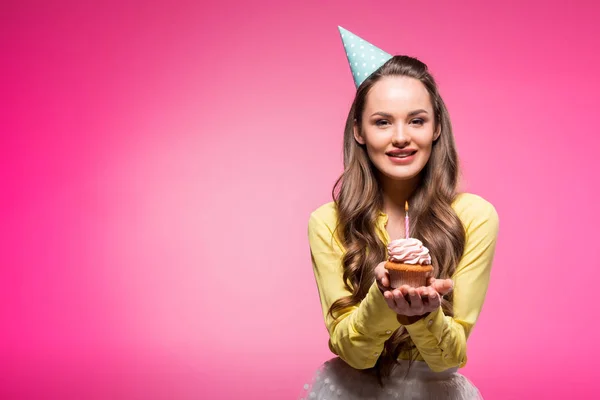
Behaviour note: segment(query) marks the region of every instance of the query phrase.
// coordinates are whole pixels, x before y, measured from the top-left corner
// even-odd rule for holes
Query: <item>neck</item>
[[[384,176],[380,178],[380,182],[382,190],[383,212],[391,216],[405,216],[405,203],[414,192],[418,185],[420,177],[418,176],[409,180],[402,181],[392,180],[389,178]]]

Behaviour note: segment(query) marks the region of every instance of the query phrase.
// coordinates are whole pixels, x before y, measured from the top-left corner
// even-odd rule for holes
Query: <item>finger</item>
[[[441,304],[441,296],[436,291],[432,290],[430,290],[428,296],[428,311],[432,311],[438,308]]]
[[[416,289],[412,287],[409,291],[410,307],[415,313],[415,315],[419,313],[423,308],[423,303],[421,299],[420,295]]]
[[[395,305],[396,303],[397,310],[398,312],[402,312],[407,310],[410,308],[409,304],[404,297],[402,293],[399,289],[395,289],[393,290]]]
[[[434,277],[430,277],[427,282],[428,287],[430,285],[434,285],[434,284],[436,280]]]
[[[396,307],[396,304],[394,300],[394,296],[392,292],[390,291],[385,291],[383,294],[386,302],[389,308],[395,311]]]
[[[427,308],[429,296],[428,298],[429,289],[426,287],[421,287],[419,288],[418,289],[418,294],[424,306]]]
[[[376,280],[377,280],[379,286],[385,288],[389,287],[390,282],[389,281],[389,276],[388,272],[385,268],[385,262],[381,262],[376,266],[375,271]]]
[[[379,289],[382,293],[390,290],[390,288],[384,284],[384,283],[381,279],[377,278],[376,281],[376,283]]]
[[[436,279],[434,283],[430,286],[434,289],[439,293],[443,295],[447,293],[452,286],[451,280],[449,279]]]
[[[381,279],[382,285],[386,287],[390,287],[389,276],[389,274],[387,270],[383,270],[385,271]]]
[[[440,289],[441,283],[442,280],[436,279],[434,278],[432,282],[431,287],[437,291]]]
[[[433,288],[427,287],[421,287],[420,290],[420,296],[422,300],[424,303],[429,301],[429,297],[431,293],[436,293],[436,292]]]
[[[408,301],[408,295],[410,288],[410,286],[405,284],[403,285],[401,285],[398,289],[401,293],[404,298]]]
[[[441,280],[437,281],[440,282],[439,288],[436,288],[436,290],[439,294],[444,295],[448,294],[453,288],[453,281],[450,279],[443,279],[445,280]]]

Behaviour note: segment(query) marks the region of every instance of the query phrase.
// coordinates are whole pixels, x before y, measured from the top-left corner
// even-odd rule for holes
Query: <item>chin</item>
[[[403,181],[410,180],[414,178],[419,174],[422,169],[415,170],[409,166],[401,168],[405,170],[403,171],[399,170],[400,168],[393,170],[388,169],[384,171],[382,171],[384,175],[390,179],[398,181]]]

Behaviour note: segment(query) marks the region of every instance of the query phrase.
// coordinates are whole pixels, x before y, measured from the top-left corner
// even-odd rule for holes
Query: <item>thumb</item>
[[[439,280],[436,279],[435,284],[434,282],[434,287],[438,293],[442,294],[440,295],[445,295],[452,291],[454,284],[452,280],[451,279],[447,279]]]
[[[375,269],[375,274],[376,280],[381,282],[381,284],[385,287],[389,287],[389,283],[388,272],[385,268],[385,262],[386,261],[379,263]]]

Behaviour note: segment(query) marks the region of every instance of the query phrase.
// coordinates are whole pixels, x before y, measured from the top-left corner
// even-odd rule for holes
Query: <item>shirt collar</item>
[[[376,222],[377,228],[380,234],[380,238],[387,244],[389,240],[389,238],[385,227],[386,227],[388,220],[388,216],[385,212],[380,211]]]

